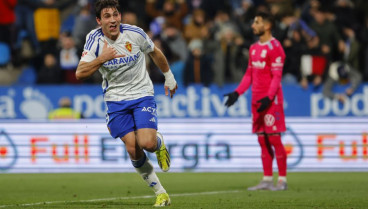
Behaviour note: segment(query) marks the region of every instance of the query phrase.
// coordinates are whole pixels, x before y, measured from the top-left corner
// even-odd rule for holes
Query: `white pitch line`
[[[51,201],[32,203],[21,204],[7,205],[0,205],[0,208],[12,207],[19,206],[27,206],[44,205],[48,204],[69,203],[76,203],[81,202],[79,203],[88,202],[93,202],[108,201],[119,200],[138,199],[142,199],[153,198],[156,196],[154,195],[144,195],[146,196],[142,196],[122,197],[106,198],[94,199],[86,200],[66,201]],[[174,194],[170,194],[170,197],[193,196],[198,195],[210,195],[219,194],[230,193],[234,193],[243,192],[240,190],[231,190],[229,191],[216,191],[208,192],[188,193]]]

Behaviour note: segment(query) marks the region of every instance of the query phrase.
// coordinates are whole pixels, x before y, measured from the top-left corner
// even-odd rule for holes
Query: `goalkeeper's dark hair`
[[[275,20],[272,14],[271,14],[267,12],[260,11],[258,12],[257,12],[255,16],[258,17],[256,16],[262,17],[262,20],[270,23],[271,25],[271,30],[275,24]]]
[[[96,16],[97,18],[101,19],[101,11],[106,8],[115,8],[120,14],[120,6],[118,2],[118,0],[98,0],[95,2],[95,6]]]

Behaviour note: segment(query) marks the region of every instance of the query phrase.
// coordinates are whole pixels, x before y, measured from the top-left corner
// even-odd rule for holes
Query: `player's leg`
[[[150,152],[155,152],[155,153],[157,157],[158,163],[162,171],[166,172],[169,170],[170,166],[170,157],[165,145],[162,134],[156,131],[156,129],[150,128],[142,128],[137,130],[137,136],[138,142],[140,147]]]
[[[166,193],[165,189],[162,186],[156,174],[150,161],[146,155],[141,147],[139,146],[135,132],[130,132],[121,139],[125,143],[126,149],[131,159],[132,163],[136,170],[153,190],[157,195],[162,193]]]
[[[170,198],[163,186],[161,184],[154,170],[152,165],[145,154],[139,162],[138,160],[136,166],[133,161],[133,164],[137,171],[143,178],[147,182],[148,186],[152,187],[153,190],[157,196],[155,206],[166,206],[171,204]],[[158,143],[156,137],[156,130],[151,128],[144,128],[136,130],[136,141],[135,139],[136,144],[135,146],[148,151],[151,152],[155,151]],[[145,163],[142,162],[145,161]]]
[[[165,171],[169,170],[170,162],[169,154],[165,146],[162,136],[157,134],[157,124],[156,103],[153,97],[146,97],[141,99],[142,100],[133,111],[134,118],[136,129],[136,139],[139,147],[147,151],[156,153],[160,167]],[[159,186],[163,189],[156,192],[157,197],[156,202],[154,206],[166,206],[171,204],[170,199],[168,195],[161,185],[160,183]],[[158,179],[152,167],[152,172],[156,177],[159,184]],[[157,153],[162,154],[158,156]]]
[[[161,169],[165,172],[169,171],[170,165],[170,158],[169,153],[165,145],[164,140],[161,134],[157,132],[157,120],[156,107],[156,103],[153,97],[145,97],[133,111],[136,128],[138,130],[137,134],[139,146],[150,152],[155,152],[157,157],[158,162]]]
[[[261,156],[263,168],[263,173],[264,175],[262,181],[257,185],[253,187],[249,187],[248,190],[271,190],[273,186],[273,174],[272,170],[273,156],[274,156],[272,148],[268,139],[267,140],[267,135],[263,134],[258,134],[258,141],[260,145],[261,149]]]
[[[169,201],[160,201],[160,203],[164,202],[167,206],[170,202],[169,198],[166,192],[163,188],[154,171],[151,163],[144,153],[143,149],[139,146],[135,130],[136,130],[136,125],[131,110],[136,107],[140,100],[132,100],[134,101],[107,102],[108,109],[107,120],[107,125],[111,135],[114,138],[120,138],[125,144],[126,149],[132,161],[132,163],[136,170],[142,177],[146,182],[154,191],[157,195],[157,199],[161,200],[165,199]],[[156,143],[153,143],[153,146],[156,146]]]
[[[273,147],[274,147],[277,165],[278,165],[278,169],[279,175],[278,182],[276,186],[273,190],[286,190],[287,188],[286,173],[287,175],[287,155],[283,144],[282,143],[280,134],[269,134],[269,140]]]

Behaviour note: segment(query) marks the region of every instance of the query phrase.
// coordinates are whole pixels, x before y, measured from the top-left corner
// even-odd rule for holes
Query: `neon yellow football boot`
[[[161,140],[161,146],[160,150],[155,151],[157,157],[158,163],[162,171],[167,172],[170,168],[170,156],[168,150],[166,148],[163,138],[162,133],[161,135],[158,131],[157,134],[157,138],[158,136]]]
[[[158,195],[157,196],[156,201],[154,205],[152,206],[155,207],[162,207],[169,206],[171,203],[171,201],[168,194],[166,193],[162,193]]]

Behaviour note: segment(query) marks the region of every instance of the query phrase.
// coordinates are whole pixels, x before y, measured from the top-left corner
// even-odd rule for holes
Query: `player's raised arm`
[[[101,54],[96,58],[90,62],[82,61],[81,60],[79,64],[76,71],[76,78],[79,80],[84,80],[88,78],[96,71],[106,62],[115,58],[124,57],[125,55],[118,55],[116,49],[108,45],[107,41],[105,39],[103,43],[103,48]],[[88,53],[90,52],[86,51],[82,53]]]
[[[165,90],[165,95],[167,96],[168,94],[169,89],[170,91],[170,97],[172,98],[175,93],[176,89],[178,88],[177,83],[170,69],[166,58],[160,49],[156,47],[155,46],[153,51],[149,53],[150,56],[154,62],[159,68],[163,73],[165,77],[165,82],[164,86]]]

